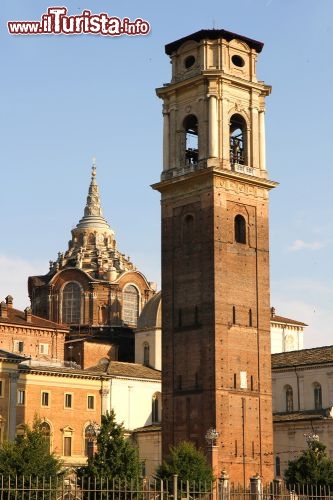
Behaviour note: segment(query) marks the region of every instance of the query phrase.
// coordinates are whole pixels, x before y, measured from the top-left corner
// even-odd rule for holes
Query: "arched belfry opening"
[[[198,163],[198,121],[196,115],[188,115],[184,120],[183,124],[185,136],[185,157],[186,165],[194,165]]]
[[[247,164],[246,126],[246,122],[242,116],[238,114],[233,114],[230,120],[230,161],[232,165],[237,164]]]

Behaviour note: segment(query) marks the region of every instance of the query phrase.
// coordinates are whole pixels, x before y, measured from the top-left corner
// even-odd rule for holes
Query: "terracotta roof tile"
[[[281,353],[272,354],[272,369],[292,367],[308,365],[325,364],[333,364],[333,346],[323,346],[325,347],[320,347],[300,350]]]
[[[305,420],[315,420],[327,418],[333,418],[330,415],[331,408],[316,410],[306,410],[295,412],[273,413],[273,423],[282,422],[296,421]]]
[[[59,324],[49,320],[33,315],[31,315],[31,321],[27,321],[25,318],[25,312],[16,309],[11,307],[7,307],[7,318],[3,317],[0,317],[0,324],[10,324],[19,325],[27,327],[35,327],[55,329],[55,328],[63,330],[68,330],[68,327],[65,325]]]
[[[144,433],[161,431],[161,424],[157,423],[149,425],[143,427],[137,428],[132,431],[134,433]]]
[[[272,322],[283,323],[293,325],[304,326],[308,326],[308,325],[302,322],[297,321],[292,319],[277,315],[273,314],[275,315],[272,315],[270,321]]]
[[[130,363],[114,361],[110,361],[107,370],[107,374],[115,376],[125,376],[138,378],[158,380],[161,380],[161,372],[152,368],[136,363]]]

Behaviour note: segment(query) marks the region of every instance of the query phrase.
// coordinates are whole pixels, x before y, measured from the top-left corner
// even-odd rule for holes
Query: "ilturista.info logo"
[[[40,21],[7,21],[8,32],[13,35],[21,35],[64,34],[68,35],[89,34],[108,36],[117,36],[126,35],[130,36],[147,35],[150,31],[150,23],[140,18],[131,21],[127,16],[122,19],[104,13],[94,14],[89,10],[84,9],[80,15],[67,15],[68,11],[66,7],[49,7],[46,13],[42,15]]]

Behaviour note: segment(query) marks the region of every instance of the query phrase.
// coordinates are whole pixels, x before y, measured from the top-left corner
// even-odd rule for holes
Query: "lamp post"
[[[218,451],[217,440],[219,436],[219,432],[214,428],[209,428],[205,434],[205,438],[208,445],[208,452],[210,463],[214,476],[217,477],[218,475],[218,464],[219,460]],[[214,500],[216,500],[217,496],[217,491],[214,487],[212,498]]]

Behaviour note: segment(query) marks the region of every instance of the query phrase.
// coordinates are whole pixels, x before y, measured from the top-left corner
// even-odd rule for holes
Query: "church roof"
[[[271,309],[271,322],[281,323],[290,325],[299,326],[308,326],[308,325],[302,322],[296,320],[281,316],[275,314],[275,309],[273,306]]]
[[[222,38],[228,41],[235,39],[240,40],[246,43],[249,47],[254,49],[257,53],[261,52],[264,44],[263,43],[229,31],[222,29],[204,29],[170,43],[165,46],[165,54],[170,55],[175,51],[184,43],[191,40],[198,42],[204,39],[213,40],[217,39]]]
[[[40,287],[46,285],[58,272],[68,268],[75,269],[79,269],[86,273],[89,278],[111,282],[114,282],[127,271],[137,271],[131,260],[117,249],[114,232],[105,218],[103,217],[99,189],[96,178],[96,168],[95,161],[93,161],[91,172],[91,178],[83,216],[72,230],[72,236],[69,242],[68,249],[64,252],[58,252],[58,258],[54,261],[50,260],[50,265],[49,272],[45,275],[33,276],[29,278],[29,294],[32,287]]]
[[[154,328],[161,328],[162,326],[161,296],[161,292],[158,292],[146,303],[140,315],[137,326],[137,330],[144,330]]]
[[[135,378],[146,379],[161,380],[161,372],[147,366],[136,363],[128,363],[116,361],[110,361],[107,370],[107,375],[131,377]]]
[[[273,370],[280,368],[286,368],[302,366],[308,366],[322,364],[333,364],[333,346],[325,346],[323,347],[319,347],[286,352],[282,353],[278,353],[272,354],[272,366]]]
[[[327,408],[315,410],[314,409],[310,410],[306,410],[291,412],[281,412],[273,413],[273,422],[278,423],[296,421],[302,421],[306,420],[309,421],[321,419],[330,417],[331,419],[332,417],[331,413],[332,408]]]
[[[161,371],[160,371],[138,363],[123,362],[117,361],[109,361],[106,369],[104,363],[100,363],[100,364],[94,367],[89,369],[90,372],[94,371],[103,374],[116,377],[133,378],[150,380],[161,381]]]

